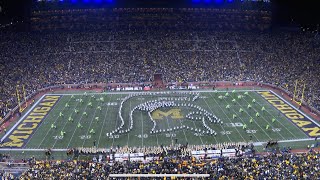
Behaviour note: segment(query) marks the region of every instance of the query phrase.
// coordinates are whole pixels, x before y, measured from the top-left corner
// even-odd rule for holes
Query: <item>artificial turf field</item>
[[[2,147],[33,149],[66,149],[76,147],[91,147],[95,144],[99,148],[108,148],[118,146],[152,146],[169,145],[176,141],[180,144],[214,144],[228,142],[245,142],[252,141],[258,143],[265,142],[269,140],[301,140],[310,138],[306,132],[271,104],[257,91],[249,91],[239,90],[237,91],[193,91],[159,92],[119,92],[63,94],[47,94],[41,97],[10,131],[6,134]],[[137,109],[136,107],[147,102],[172,102],[176,105],[169,107],[161,107],[150,113],[151,118],[146,111]],[[196,114],[197,110],[195,106],[199,108],[220,120],[224,123],[215,123],[200,114]],[[187,118],[191,112],[195,112],[192,116],[194,120]],[[131,123],[129,115],[133,109]],[[210,128],[216,135],[208,133]],[[245,130],[242,125],[246,125]],[[248,108],[249,103],[252,107]],[[132,128],[129,127],[132,122]],[[187,106],[192,104],[193,107]],[[249,122],[252,117],[253,121]],[[226,108],[228,104],[230,108]],[[120,105],[121,110],[119,115]]]

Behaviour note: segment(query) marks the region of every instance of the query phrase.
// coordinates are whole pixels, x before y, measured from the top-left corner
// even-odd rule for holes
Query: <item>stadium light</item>
[[[192,0],[193,3],[200,3],[200,0]]]
[[[211,3],[212,0],[204,0],[205,3]]]

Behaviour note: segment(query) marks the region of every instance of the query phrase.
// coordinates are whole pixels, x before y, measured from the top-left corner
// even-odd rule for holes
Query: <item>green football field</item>
[[[261,143],[270,140],[283,140],[292,141],[310,138],[305,131],[269,102],[257,91],[181,91],[159,92],[121,92],[62,94],[47,94],[41,97],[10,131],[4,139],[3,147],[13,147],[31,149],[42,149],[46,148],[63,149],[78,147],[91,147],[95,144],[98,148],[106,148],[118,146],[152,146],[169,145],[176,142],[180,144],[214,144],[228,142],[246,142],[250,141]]]

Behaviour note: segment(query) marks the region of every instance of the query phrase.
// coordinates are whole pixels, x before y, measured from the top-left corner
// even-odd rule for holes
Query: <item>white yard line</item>
[[[99,147],[99,145],[102,133],[104,129],[104,125],[106,121],[108,113],[109,107],[108,105],[107,107],[103,121],[102,128],[101,129],[97,143],[97,147]],[[109,97],[109,98],[108,102],[109,100],[110,102],[112,95],[107,96]]]
[[[142,135],[141,133],[142,144],[142,148],[143,146],[143,142],[144,138],[143,133],[144,133],[143,128],[143,120],[144,122],[142,111],[141,114],[141,122],[142,128],[141,126]],[[140,103],[142,103],[142,100],[140,100]]]
[[[117,115],[117,116],[114,129],[115,131],[117,128],[118,123],[119,119],[119,115]],[[115,135],[113,135],[111,147],[113,147],[115,140]],[[122,95],[120,98],[122,99]]]
[[[1,142],[2,141],[10,134],[11,134],[12,131],[24,120],[26,116],[30,114],[30,113],[41,101],[46,95],[43,95],[29,110],[25,113],[13,127],[1,138]],[[31,139],[30,137],[29,139]]]
[[[269,125],[271,126],[269,127],[273,127],[271,123],[267,120],[265,119],[263,115],[259,115],[261,116],[257,118],[261,118]],[[269,133],[268,133],[262,128],[261,127],[258,123],[256,123],[263,132],[271,139],[272,139],[269,135]],[[243,99],[247,102],[245,103],[251,104],[246,100],[245,96],[244,98],[241,99]],[[257,112],[258,112],[254,106],[252,106],[252,109],[256,111]],[[277,133],[284,139],[285,139],[282,135],[282,133],[281,135],[278,131]],[[245,111],[252,119],[254,117],[250,116],[250,114]],[[249,96],[251,97],[250,94]],[[264,113],[263,111],[262,113]]]
[[[295,134],[290,131],[286,126],[282,124],[280,120],[276,121],[276,122],[280,123],[282,127],[288,131],[292,136],[296,138]],[[263,103],[269,107],[270,106],[272,106],[271,108],[274,108],[270,103],[267,102]],[[271,117],[275,118],[275,116],[267,111],[267,112]],[[301,131],[301,129],[300,129],[296,126],[294,124],[294,128],[295,127]],[[257,103],[258,103],[261,108],[262,106],[259,102],[258,100]],[[265,99],[259,95],[259,98],[262,98],[264,101]],[[302,133],[307,137],[303,131]],[[283,115],[282,112],[281,115]],[[250,94],[249,96],[251,97]]]
[[[48,131],[47,129],[47,132],[43,139],[41,141],[37,148],[39,149],[42,144],[45,139],[46,141],[47,136],[52,129],[51,127]],[[54,121],[54,125],[55,124],[60,116],[58,114]],[[70,97],[67,103],[69,103],[71,99]],[[66,107],[62,108],[61,112],[65,109],[65,108]],[[61,100],[63,97],[64,96],[61,96]],[[53,144],[52,149],[54,146]],[[58,110],[57,108],[56,110]]]
[[[271,89],[270,92],[271,92],[276,96],[285,102],[294,109],[306,117],[311,121],[317,125],[319,128],[320,126],[318,123],[318,122],[315,121],[303,112],[294,106],[286,100],[280,96],[276,93],[274,93]]]
[[[71,143],[75,133],[77,131],[78,127],[76,126],[76,128],[75,128],[71,137],[68,143],[67,148],[69,148],[70,144]],[[76,125],[79,123],[81,122],[83,115],[83,111],[84,113],[85,112],[88,106],[88,103],[85,107],[84,112],[83,110],[81,117],[80,116],[79,120]],[[89,101],[89,103],[92,97],[90,96]]]
[[[25,145],[26,146],[32,138],[34,134],[36,134],[37,131],[42,125],[47,118],[49,114],[45,115],[47,116],[42,120],[42,123],[38,126],[40,127],[37,127],[34,133],[30,136]],[[50,111],[51,112],[58,103],[59,103],[63,96],[62,95],[59,99],[54,105]],[[39,148],[41,144],[43,141],[39,144],[38,148]],[[48,130],[47,133],[48,135],[48,132],[51,130]]]
[[[129,138],[130,138],[129,134],[130,134],[129,132],[127,133],[127,146],[129,147]],[[129,109],[131,111],[132,107],[131,107],[131,101],[129,102]],[[129,122],[130,122],[130,119],[128,120],[128,129],[130,125]],[[133,114],[132,115],[133,116]],[[131,116],[129,115],[129,116]],[[130,100],[130,99],[129,99]],[[129,117],[130,118],[130,117]]]
[[[63,125],[62,132],[64,130],[66,125],[68,121],[69,120],[65,120],[64,127]],[[59,139],[56,139],[52,147],[53,149],[55,145],[58,140]],[[78,101],[75,107],[75,110],[77,106],[78,108],[78,105],[81,103]],[[72,115],[74,112],[73,110],[70,116],[72,116]],[[70,98],[68,102],[69,104],[69,101],[73,98]],[[84,96],[82,95],[80,99]]]
[[[229,122],[232,122],[228,117],[224,110],[223,109],[215,99],[215,97],[213,97],[211,93],[213,92],[211,91],[210,90],[209,94],[213,99],[216,103],[217,105],[218,103],[218,106],[222,111],[225,115]],[[213,115],[214,113],[209,105],[205,99],[203,99],[205,102],[207,106],[210,110]],[[241,136],[244,141],[246,140],[242,137],[242,136],[240,132],[236,129],[236,130],[240,136]],[[231,143],[233,141],[230,139],[229,135],[226,134],[226,135],[228,138]],[[223,126],[224,125],[220,125],[223,131],[225,131],[225,130]]]
[[[182,130],[183,130],[184,135],[186,142],[187,144],[188,142],[188,141],[185,131],[184,127]],[[177,120],[180,122],[181,126],[183,126],[182,122],[180,121],[182,120]]]
[[[93,121],[97,121],[95,119],[96,111],[97,113],[97,108],[95,108],[94,114],[90,123],[89,127],[88,127],[86,135],[87,135],[87,137],[89,132]],[[99,104],[98,102],[99,105],[97,106],[101,105],[101,103],[100,98],[104,96],[101,94],[99,100]],[[81,147],[83,147],[87,139],[85,137],[83,143]]]
[[[167,116],[166,115],[166,120],[168,127],[168,129],[170,129],[170,126],[169,121]],[[173,141],[172,133],[173,132],[169,131],[171,140],[171,144]]]
[[[202,145],[204,145],[202,138],[201,139],[200,133],[198,133],[199,135],[200,136],[198,136],[200,140]],[[197,127],[194,121],[192,121],[194,125],[195,129],[197,129]]]

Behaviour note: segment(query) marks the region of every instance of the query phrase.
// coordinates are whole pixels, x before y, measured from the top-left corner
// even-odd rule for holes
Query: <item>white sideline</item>
[[[284,140],[276,141],[279,143],[292,142],[307,141],[311,141],[315,139],[313,138],[306,138],[304,139],[296,139],[288,140]],[[254,146],[263,146],[261,145],[268,143],[266,142],[254,142],[254,144],[253,142]]]
[[[271,89],[270,92],[271,92],[279,98],[285,102],[290,106],[300,113],[306,117],[314,123],[319,127],[320,127],[320,125],[307,115],[300,110],[298,109],[286,100],[280,96],[276,93],[274,93]]]
[[[147,93],[166,92],[219,92],[231,92],[231,90],[225,91],[227,90],[218,91],[212,90],[213,89],[209,90],[180,90],[162,91],[126,91],[116,92],[112,91],[100,93],[87,93],[87,95],[93,94],[91,95],[102,94],[128,94],[145,93],[149,94]],[[250,92],[265,91],[269,91],[265,89],[256,89],[244,90],[240,89],[235,91],[240,92]],[[49,95],[61,95],[65,96],[70,95],[83,95],[83,93],[72,93],[68,94],[46,94]]]
[[[23,121],[26,116],[29,115],[29,114],[39,103],[45,96],[48,96],[45,94],[26,112],[13,127],[1,138],[1,143],[10,133],[11,135],[11,133],[18,125],[19,124]]]
[[[9,148],[0,148],[0,152],[3,151],[8,151],[6,152],[13,151],[45,151],[48,149],[25,149]],[[307,141],[312,141],[315,139],[313,138],[308,138],[304,139],[300,139],[284,140],[278,141],[278,143],[292,142]],[[253,142],[254,146],[262,146],[268,142]],[[64,152],[68,150],[69,149],[51,149],[54,153],[55,151],[58,152]]]

